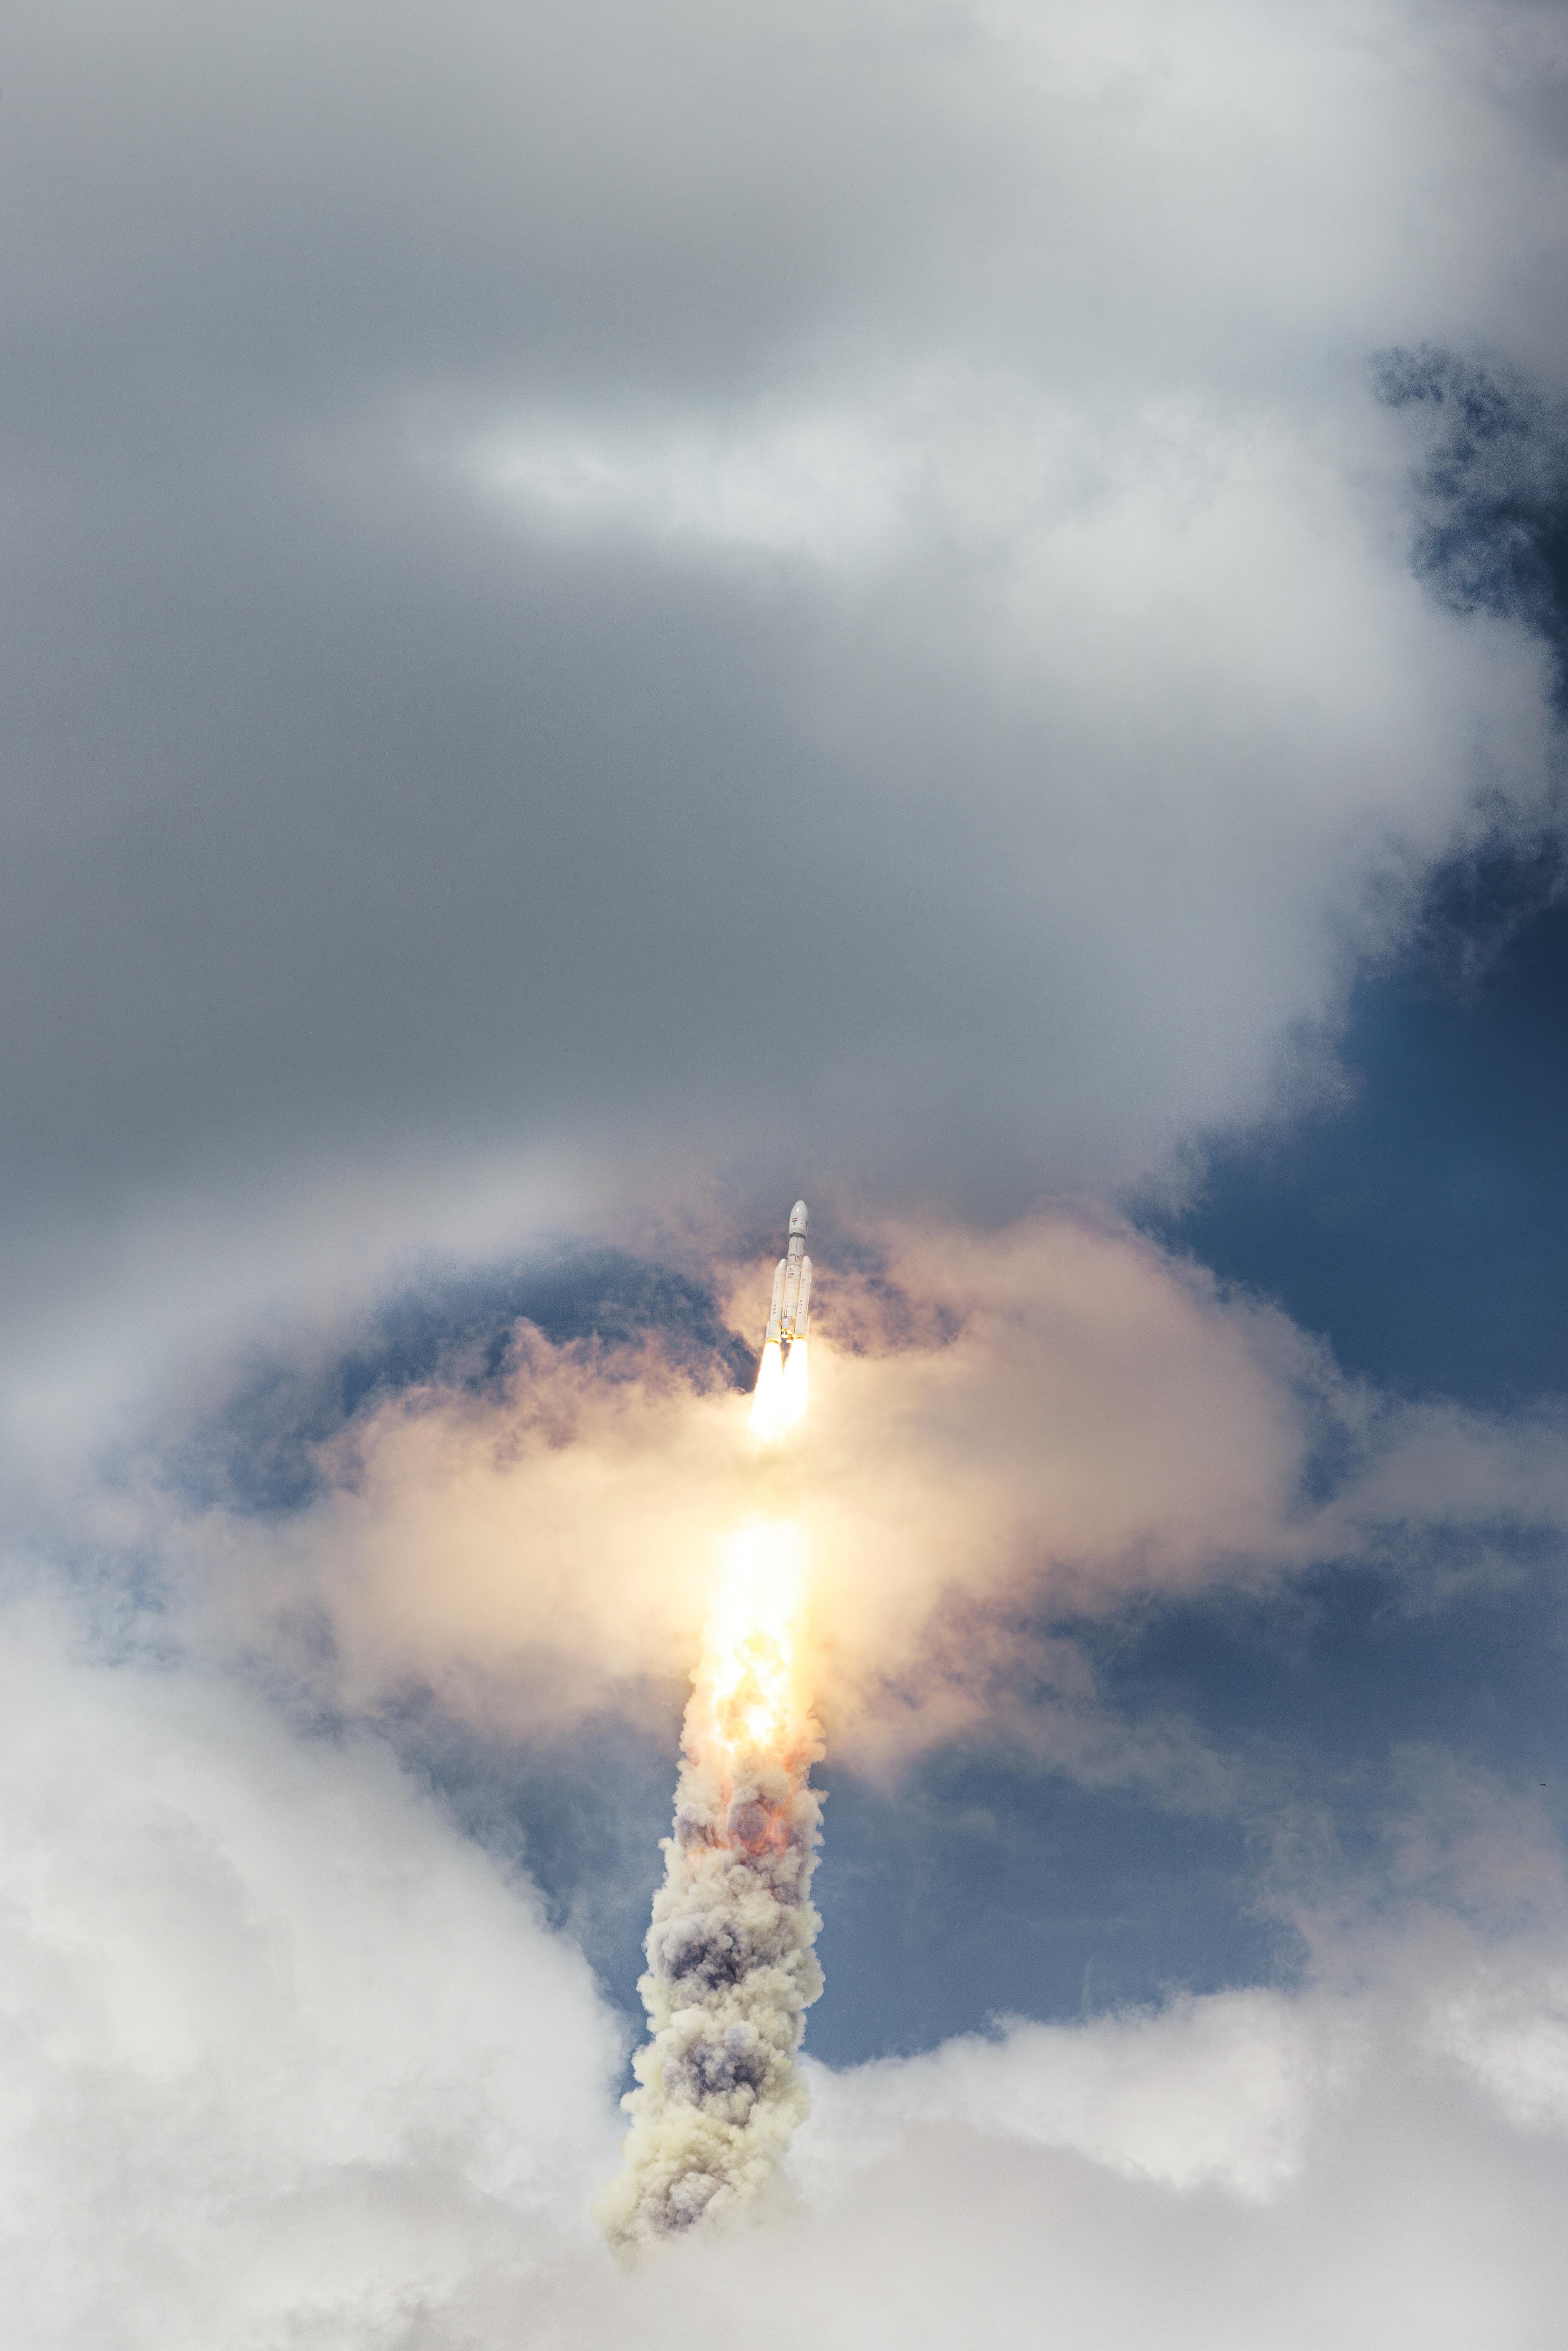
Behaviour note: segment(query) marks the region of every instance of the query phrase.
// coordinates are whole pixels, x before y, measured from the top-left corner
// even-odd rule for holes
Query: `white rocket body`
[[[789,1221],[787,1252],[776,1269],[766,1339],[783,1347],[809,1334],[811,1260],[804,1252],[809,1217],[806,1203],[800,1199],[794,1206]]]

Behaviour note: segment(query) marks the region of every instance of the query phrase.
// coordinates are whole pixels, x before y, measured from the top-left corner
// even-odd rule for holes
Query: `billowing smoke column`
[[[797,2060],[806,2011],[823,1985],[812,1946],[820,1921],[809,1897],[821,1811],[808,1773],[822,1750],[799,1677],[806,1556],[800,1528],[787,1517],[758,1517],[737,1531],[727,1552],[685,1718],[673,1836],[665,1841],[666,1877],[654,1900],[642,1991],[652,2037],[633,2060],[638,2086],[623,2102],[632,2119],[620,2176],[601,2197],[596,2211],[612,2249],[624,2258],[758,2199],[784,2201],[781,2160],[808,2103]],[[783,1438],[803,1416],[810,1259],[804,1258],[805,1205],[799,1202],[790,1221],[790,1254],[780,1266],[750,1425],[765,1445]],[[789,1270],[789,1322],[780,1319],[781,1283]]]

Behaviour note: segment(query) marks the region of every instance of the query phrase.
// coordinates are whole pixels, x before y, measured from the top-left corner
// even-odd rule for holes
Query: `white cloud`
[[[833,2351],[1026,2339],[1041,2323],[1122,2351],[1158,2342],[1227,2351],[1419,2340],[1442,2351],[1546,2351],[1564,2286],[1560,2201],[1568,2179],[1561,1862],[1504,1792],[1452,1782],[1416,1838],[1512,1842],[1508,1915],[1462,1917],[1415,1888],[1396,1910],[1319,1925],[1312,1977],[1301,1989],[1254,1987],[1070,2025],[1030,2025],[831,2075],[812,2068],[816,2112],[800,2147],[803,2210],[791,2220],[682,2246],[629,2279],[612,2273],[584,2211],[612,2158],[614,2034],[575,1951],[544,1928],[531,1896],[456,1834],[373,1746],[298,1738],[237,1690],[172,1669],[73,1660],[53,1625],[12,1613],[5,1623],[0,2025],[7,2093],[0,2123],[0,2268],[9,2324],[33,2351],[496,2351],[519,2340],[566,2351],[633,2339],[656,2350],[739,2328],[762,2351],[810,2336]]]
[[[10,2328],[35,2351],[109,2344],[164,2351],[262,2351],[281,2342],[365,2346],[412,2340],[422,2311],[445,2306],[476,2272],[521,2277],[587,2237],[584,2203],[614,2157],[610,2092],[620,2041],[578,1953],[547,1929],[535,1897],[456,1834],[371,1742],[299,1741],[238,1689],[172,1670],[73,1662],[53,1627],[9,1614],[3,1626],[0,1804],[5,1864],[0,1909],[0,2281]]]
[[[1561,1949],[1486,1958],[1462,1981],[1444,1987],[1430,1997],[1428,2011],[1432,2044],[1460,2065],[1516,2125],[1568,2135],[1568,1960]]]
[[[955,2126],[1017,2145],[1071,2151],[1124,2177],[1182,2193],[1216,2186],[1249,2203],[1268,2204],[1300,2175],[1310,2130],[1354,2080],[1362,2058],[1363,2022],[1349,2003],[1249,1989],[1174,2001],[1166,2009],[1067,2026],[1015,2023],[996,2040],[961,2039],[918,2058],[882,2061],[845,2075],[812,2068],[814,2126],[800,2152],[802,2175],[819,2208],[831,2201],[855,2171],[890,2158],[915,2132]]]
[[[897,553],[902,538],[899,470],[874,436],[832,416],[806,414],[704,430],[696,424],[660,432],[612,433],[591,438],[579,423],[519,425],[470,454],[476,479],[564,528],[632,530],[694,548],[810,558],[826,563]]]

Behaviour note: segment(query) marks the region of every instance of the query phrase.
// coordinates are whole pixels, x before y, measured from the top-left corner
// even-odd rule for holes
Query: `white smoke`
[[[688,1753],[682,1767],[664,1884],[655,1896],[641,1987],[653,2036],[632,2061],[639,2085],[623,2102],[632,2119],[621,2175],[600,2199],[598,2213],[612,2248],[624,2256],[759,2198],[768,2204],[784,2197],[781,2160],[809,2104],[798,2057],[806,2008],[821,1993],[822,1975],[812,1947],[821,1918],[808,1897],[821,1823],[821,1799],[800,1771],[763,1757],[751,1758],[727,1787],[709,1763]]]
[[[613,2251],[628,2262],[645,2247],[753,2205],[776,2206],[786,2198],[781,2162],[809,2103],[797,2059],[806,2011],[823,1987],[813,1947],[820,1919],[809,1897],[821,1823],[821,1801],[809,1778],[822,1744],[800,1684],[805,1553],[799,1526],[788,1519],[753,1520],[734,1536],[706,1629],[683,1733],[683,1758],[664,1880],[654,1899],[642,1991],[652,2037],[633,2061],[638,2085],[623,2102],[632,2118],[621,2174],[601,2199],[597,2212]]]

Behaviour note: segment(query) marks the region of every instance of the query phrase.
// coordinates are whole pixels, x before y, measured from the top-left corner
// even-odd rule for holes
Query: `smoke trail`
[[[804,1549],[800,1529],[789,1520],[757,1520],[737,1534],[727,1560],[685,1718],[673,1837],[664,1841],[666,1876],[654,1900],[642,1991],[652,2037],[633,2060],[638,2086],[623,2102],[632,2120],[620,2176],[600,2198],[595,2211],[612,2247],[622,2259],[756,2199],[783,2198],[779,2164],[808,2103],[796,2059],[806,2010],[823,1987],[813,1945],[820,1919],[808,1896],[821,1823],[821,1802],[808,1777],[822,1749],[799,1685],[799,1637],[804,1594]]]

